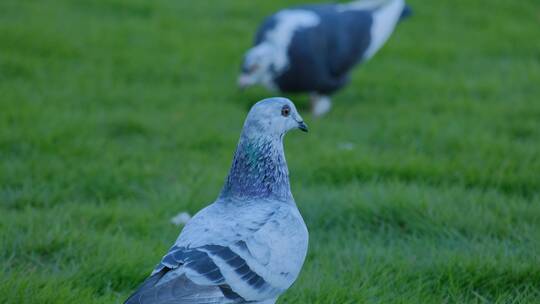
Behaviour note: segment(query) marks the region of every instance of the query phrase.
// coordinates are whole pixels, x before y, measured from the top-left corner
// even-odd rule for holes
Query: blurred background
[[[0,5],[0,243],[0,303],[121,303],[166,251],[181,229],[171,224],[169,219],[180,211],[195,212],[215,199],[226,176],[246,112],[255,101],[275,94],[258,87],[240,93],[235,84],[244,51],[250,48],[255,30],[264,17],[284,7],[307,2],[294,0],[236,1],[156,1],[128,0],[32,1],[1,0]],[[285,142],[293,193],[310,231],[310,250],[300,278],[278,303],[540,303],[540,3],[536,0],[427,1],[409,0],[415,14],[400,25],[383,49],[370,61],[354,71],[350,85],[336,94],[332,111],[320,120],[310,117],[307,95],[287,95],[298,105],[311,129],[308,137],[291,132]]]

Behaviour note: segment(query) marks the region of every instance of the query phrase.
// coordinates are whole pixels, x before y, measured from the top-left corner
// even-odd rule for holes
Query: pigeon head
[[[308,129],[307,126],[298,112],[294,104],[287,98],[276,97],[262,100],[256,103],[249,112],[244,125],[244,136],[251,137],[264,136],[277,137],[281,137],[290,130],[297,128],[307,133]]]
[[[274,88],[273,79],[274,77],[273,64],[275,52],[272,46],[266,43],[262,43],[250,49],[246,54],[243,61],[240,75],[238,79],[238,85],[240,88],[244,88],[258,84],[261,84],[271,89]]]
[[[290,191],[289,176],[283,146],[283,137],[290,130],[297,128],[307,133],[307,127],[302,118],[298,113],[295,106],[289,99],[277,97],[262,100],[253,105],[247,116],[227,179],[219,198],[226,199],[232,198],[239,199],[272,199],[284,201],[292,201],[292,195]]]

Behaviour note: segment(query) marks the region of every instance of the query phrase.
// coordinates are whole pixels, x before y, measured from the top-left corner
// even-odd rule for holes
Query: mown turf
[[[31,1],[3,0],[0,4],[0,303],[120,303],[150,271],[180,232],[168,220],[179,211],[195,212],[215,198],[224,180],[246,111],[252,103],[271,94],[260,88],[241,93],[234,86],[241,55],[249,45],[256,25],[267,13],[299,1],[142,1]],[[299,281],[280,299],[280,303],[540,303],[540,5],[539,1],[470,0],[410,1],[416,15],[399,26],[396,34],[375,59],[354,72],[352,84],[335,96],[335,107],[327,117],[315,121],[308,113],[306,96],[293,96],[311,127],[309,135],[293,133],[285,140],[294,194],[310,230],[310,250]]]

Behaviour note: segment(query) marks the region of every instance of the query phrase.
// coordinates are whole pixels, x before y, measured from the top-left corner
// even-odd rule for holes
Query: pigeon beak
[[[308,132],[308,127],[305,123],[304,121],[300,121],[299,123],[298,121],[298,128],[302,131],[304,132]]]

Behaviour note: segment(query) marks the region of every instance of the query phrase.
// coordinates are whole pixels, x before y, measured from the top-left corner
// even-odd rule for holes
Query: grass
[[[121,303],[168,249],[180,230],[168,222],[179,211],[195,212],[215,199],[225,177],[246,111],[252,103],[271,94],[260,88],[238,93],[235,80],[243,51],[249,46],[256,25],[268,13],[298,1],[120,1],[2,1],[0,5],[0,275],[0,303]],[[428,1],[410,0],[416,15],[402,24],[383,50],[371,61],[355,71],[351,84],[335,96],[335,107],[327,117],[314,121],[307,112],[307,97],[293,96],[311,127],[310,135],[290,134],[285,141],[294,195],[310,230],[310,250],[300,278],[278,303],[540,303],[540,78],[540,6],[536,0]]]

